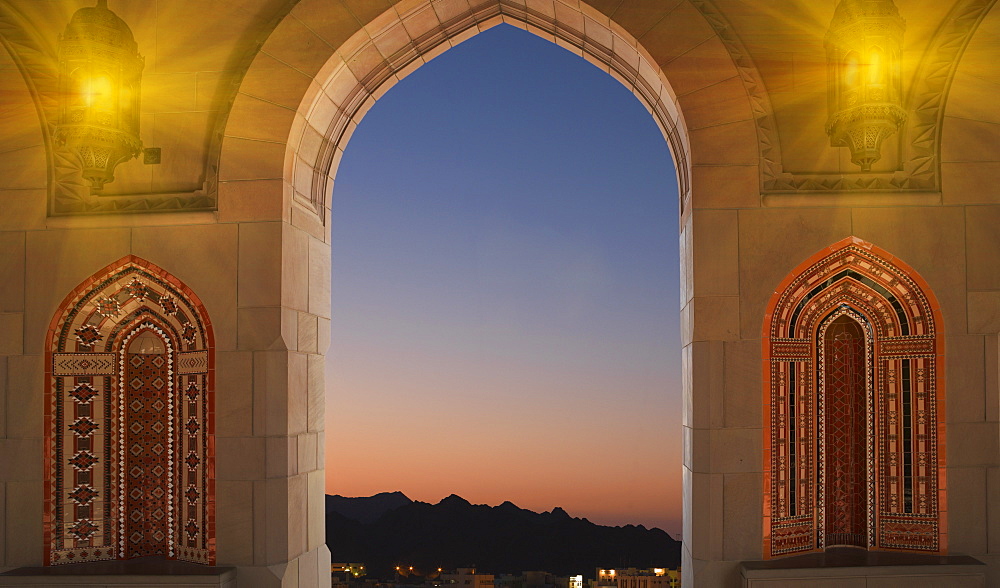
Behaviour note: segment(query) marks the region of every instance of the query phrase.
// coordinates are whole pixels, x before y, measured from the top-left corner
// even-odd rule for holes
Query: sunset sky
[[[453,492],[475,503],[495,505],[507,500],[539,512],[556,506],[597,523],[657,526],[680,538],[681,512],[680,350],[676,178],[665,140],[640,102],[614,79],[569,51],[504,24],[482,33],[424,66],[391,89],[365,117],[346,150],[333,193],[332,343],[327,358],[327,492],[357,497],[399,489],[412,499],[435,503]]]

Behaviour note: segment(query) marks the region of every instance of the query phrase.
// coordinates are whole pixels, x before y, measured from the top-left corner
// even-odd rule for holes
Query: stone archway
[[[502,2],[487,2],[475,7],[426,1],[385,13],[347,40],[321,71],[326,77],[323,87],[311,85],[296,113],[303,123],[293,126],[285,165],[291,165],[293,196],[296,202],[316,211],[326,210],[338,164],[354,129],[373,104],[398,81],[443,51],[484,30],[503,22],[526,30],[570,50],[614,77],[635,94],[651,114],[669,144],[676,166],[682,210],[690,192],[689,144],[675,96],[663,73],[643,47],[626,31],[613,29],[611,21],[599,13],[556,2],[549,13]]]
[[[353,24],[354,17],[328,0],[303,0],[279,23],[252,62],[242,82],[227,121],[220,158],[220,215],[223,220],[285,220],[321,234],[305,215],[309,210],[324,224],[328,213],[327,198],[343,151],[359,121],[379,97],[422,64],[477,33],[502,22],[530,31],[583,57],[625,85],[646,106],[666,138],[677,166],[683,212],[687,213],[695,177],[722,175],[705,168],[731,165],[758,168],[757,139],[753,114],[744,84],[754,81],[752,64],[737,68],[730,51],[734,41],[716,34],[725,28],[725,20],[707,5],[680,3],[667,15],[676,30],[688,33],[664,45],[659,39],[656,56],[624,28],[598,10],[582,2],[563,0],[520,2],[516,0],[424,0],[400,2],[363,25]],[[743,148],[738,156],[717,153],[715,132],[736,122],[741,124],[725,130],[734,134]],[[747,202],[746,179],[726,169],[738,192],[714,198]]]
[[[241,313],[258,315],[275,338],[283,340],[289,352],[281,361],[289,373],[281,382],[267,381],[267,394],[288,397],[289,406],[307,404],[310,424],[305,428],[288,412],[289,422],[266,425],[270,433],[286,437],[289,446],[322,445],[321,424],[313,425],[312,415],[323,406],[322,362],[330,310],[329,198],[341,154],[364,113],[397,81],[448,48],[498,23],[508,23],[550,40],[592,62],[634,92],[662,130],[677,165],[681,200],[682,325],[686,444],[708,433],[708,391],[721,358],[703,354],[703,341],[739,333],[739,278],[730,261],[737,258],[736,216],[697,208],[758,205],[760,197],[755,125],[743,79],[721,37],[694,4],[679,2],[669,14],[672,27],[687,32],[658,46],[655,56],[624,28],[598,10],[577,1],[427,0],[401,2],[356,27],[352,16],[328,0],[303,0],[279,23],[251,64],[228,117],[219,166],[219,219],[224,222],[241,221],[241,249],[259,253],[282,277],[267,300],[280,299],[281,308],[245,308]],[[705,582],[712,583],[722,514],[711,505],[714,480],[701,454],[686,453],[684,475],[685,519],[684,565],[689,578],[703,569]],[[294,560],[301,575],[327,559],[321,526],[306,521],[322,516],[322,463],[315,469],[288,478],[281,491],[306,494],[307,509],[287,510],[288,534],[275,538],[277,555],[266,557],[273,565]],[[296,400],[295,382],[307,382],[307,400]],[[719,151],[720,131],[736,146]],[[694,250],[711,248],[712,254],[698,258]],[[290,530],[295,519],[304,532]],[[306,359],[291,351],[307,351]]]

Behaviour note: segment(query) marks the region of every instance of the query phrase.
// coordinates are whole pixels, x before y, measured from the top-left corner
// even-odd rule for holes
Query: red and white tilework
[[[157,555],[205,564],[215,564],[214,437],[214,339],[208,315],[196,295],[176,278],[145,260],[129,255],[96,273],[67,296],[51,323],[46,340],[45,461],[45,520],[46,564],[55,564]]]
[[[869,243],[850,237],[820,252],[794,270],[775,291],[765,316],[763,337],[764,411],[764,552],[766,558],[814,551],[837,545],[852,545],[872,549],[945,553],[947,544],[945,490],[943,375],[943,328],[940,309],[924,279],[898,259]]]

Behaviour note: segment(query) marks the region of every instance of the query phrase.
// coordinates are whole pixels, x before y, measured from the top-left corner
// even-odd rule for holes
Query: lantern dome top
[[[831,29],[836,29],[841,26],[849,24],[865,18],[879,17],[900,18],[898,9],[892,0],[841,0],[837,6],[831,25]]]
[[[92,7],[83,7],[75,12],[66,28],[64,38],[70,38],[77,37],[118,46],[124,46],[136,50],[137,46],[132,32],[128,25],[117,15],[108,8],[106,0],[98,0],[97,5]]]

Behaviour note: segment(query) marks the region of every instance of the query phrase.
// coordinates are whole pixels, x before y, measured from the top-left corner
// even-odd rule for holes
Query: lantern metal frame
[[[113,181],[116,166],[137,156],[143,151],[139,133],[140,82],[144,63],[131,30],[125,22],[107,7],[107,0],[98,0],[96,7],[83,7],[75,13],[59,40],[59,90],[58,115],[53,134],[58,145],[71,151],[79,158],[82,177],[90,183],[92,191],[99,192],[105,184]]]
[[[833,147],[849,147],[852,162],[867,172],[881,157],[881,147],[884,140],[898,131],[907,119],[906,111],[902,108],[901,61],[905,23],[892,0],[842,0],[838,5],[825,41],[828,65],[828,94],[829,116],[825,127]]]

